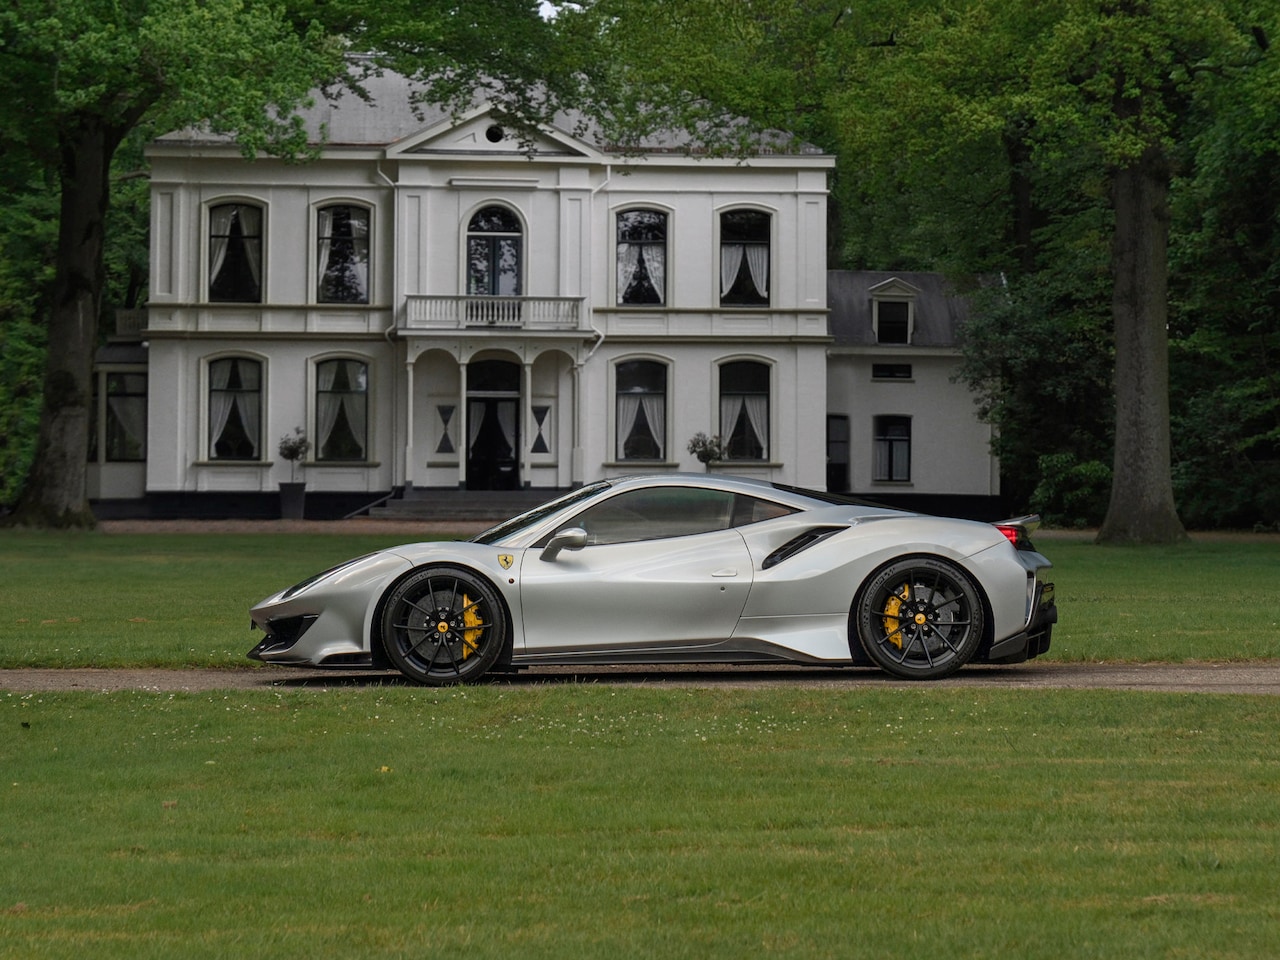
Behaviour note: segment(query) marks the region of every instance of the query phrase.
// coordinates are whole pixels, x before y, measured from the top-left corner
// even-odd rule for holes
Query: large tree
[[[852,6],[833,0],[588,0],[583,15],[615,45],[614,70],[646,93],[666,122],[714,123],[716,105],[811,136],[840,155],[837,198],[871,198],[876,213],[907,214],[912,226],[892,234],[950,273],[999,272],[1028,275],[1061,267],[1049,250],[1075,209],[1102,215],[1095,241],[1104,244],[1110,279],[1110,324],[1115,353],[1113,484],[1100,541],[1172,542],[1186,537],[1172,498],[1167,340],[1169,189],[1185,136],[1184,121],[1208,79],[1240,78],[1257,70],[1276,11],[1241,0],[955,0],[871,0]],[[858,218],[846,203],[846,224]]]
[[[10,0],[0,12],[0,83],[8,93],[0,102],[0,156],[20,156],[53,176],[59,198],[58,227],[45,321],[48,347],[36,455],[12,520],[28,525],[93,525],[85,486],[92,362],[97,343],[105,279],[103,257],[113,158],[127,137],[153,135],[198,124],[237,136],[247,155],[266,149],[300,157],[309,149],[294,111],[319,87],[360,84],[344,53],[370,50],[375,56],[361,59],[364,70],[387,66],[432,82],[432,97],[461,106],[477,94],[491,96],[508,116],[526,125],[549,114],[563,85],[536,82],[560,71],[536,0],[387,0],[374,10],[356,0]]]

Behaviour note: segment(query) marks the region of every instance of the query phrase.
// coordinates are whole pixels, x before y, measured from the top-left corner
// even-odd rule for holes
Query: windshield
[[[581,502],[608,488],[611,484],[606,481],[599,481],[541,505],[487,529],[471,539],[470,543],[493,544],[515,535],[565,507]]]

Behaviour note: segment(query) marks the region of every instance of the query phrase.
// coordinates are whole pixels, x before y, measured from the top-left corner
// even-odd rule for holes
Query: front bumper
[[[1025,630],[994,643],[984,655],[976,658],[979,662],[1007,664],[1024,662],[1049,651],[1053,626],[1057,623],[1058,617],[1055,601],[1055,588],[1053,583],[1038,583],[1036,590],[1031,615]]]

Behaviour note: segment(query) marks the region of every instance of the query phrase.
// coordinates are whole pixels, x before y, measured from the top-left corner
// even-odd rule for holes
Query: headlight
[[[367,554],[343,562],[299,582],[283,591],[280,595],[279,600],[286,600],[296,595],[306,589],[344,569],[367,559],[375,554]]]

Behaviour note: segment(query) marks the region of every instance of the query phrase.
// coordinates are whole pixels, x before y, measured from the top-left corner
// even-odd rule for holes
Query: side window
[[[767,364],[751,361],[734,361],[720,366],[720,435],[726,439],[725,460],[764,460],[768,458],[770,409],[770,372]]]
[[[346,359],[334,359],[317,363],[316,425],[318,441],[316,455],[319,461],[362,461],[366,459],[368,426],[368,366],[361,361]]]
[[[208,454],[209,460],[260,460],[262,363],[246,358],[223,358],[209,362],[208,373],[209,447]]]
[[[911,477],[911,418],[903,416],[876,416],[873,422],[874,437],[873,442],[873,481],[909,481]]]
[[[752,210],[734,210],[722,213],[720,217],[720,301],[722,305],[751,306],[769,306],[771,219],[768,213]]]
[[[591,544],[600,545],[685,536],[727,529],[734,524],[734,495],[728,492],[697,488],[672,486],[629,491],[611,498],[586,510],[564,526],[577,526],[586,530]]]
[[[667,215],[661,211],[647,210],[630,210],[617,214],[617,304],[622,305],[663,305],[666,301]]]
[[[369,210],[362,207],[349,205],[330,205],[317,210],[317,250],[318,302],[367,304],[369,300]]]
[[[209,301],[260,303],[263,271],[263,216],[261,208],[250,204],[231,203],[211,207],[209,214]]]
[[[663,460],[665,448],[666,403],[667,393],[667,366],[657,361],[637,360],[619,363],[616,368],[616,425],[617,447],[616,455],[619,460]]]

